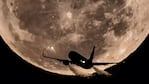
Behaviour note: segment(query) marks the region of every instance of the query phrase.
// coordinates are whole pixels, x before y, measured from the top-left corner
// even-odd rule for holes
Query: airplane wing
[[[50,57],[43,55],[43,57],[56,60],[62,62],[63,62],[64,65],[69,65],[69,63],[73,63],[71,61],[63,59],[59,59]]]
[[[100,62],[102,63],[91,63],[94,65],[103,65],[114,64],[118,64],[116,63],[110,63],[106,62],[108,63],[104,62]]]

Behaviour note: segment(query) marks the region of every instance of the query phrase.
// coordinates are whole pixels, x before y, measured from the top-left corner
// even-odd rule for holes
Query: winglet
[[[91,61],[92,62],[94,54],[95,48],[95,46],[94,46],[90,56],[89,61]]]

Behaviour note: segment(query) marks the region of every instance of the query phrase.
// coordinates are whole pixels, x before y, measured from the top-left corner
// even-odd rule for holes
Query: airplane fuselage
[[[89,60],[82,56],[76,52],[75,51],[71,51],[69,54],[69,58],[71,59],[73,65],[74,64],[75,64],[84,68],[87,69],[91,68],[93,66],[92,61]]]
[[[57,60],[63,62],[64,65],[69,65],[71,62],[71,64],[75,64],[85,69],[89,69],[93,67],[93,65],[103,65],[112,64],[116,64],[114,63],[108,63],[104,62],[106,63],[102,62],[98,63],[94,62],[96,63],[92,62],[93,60],[94,53],[95,47],[96,46],[94,46],[89,59],[86,58],[81,55],[75,51],[70,51],[68,55],[70,60],[65,60],[61,59],[53,58],[43,55],[44,57]]]

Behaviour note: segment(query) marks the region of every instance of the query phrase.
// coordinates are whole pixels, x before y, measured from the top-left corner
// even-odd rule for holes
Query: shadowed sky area
[[[47,72],[40,69],[28,63],[23,60],[9,49],[7,45],[6,45],[2,39],[1,37],[0,40],[0,67],[1,65],[0,72],[0,80],[6,79],[4,80],[12,80],[10,79],[16,80],[20,80],[27,81],[25,80],[36,81],[42,81],[49,80],[47,81],[56,80],[93,80],[118,80],[116,79],[121,80],[139,80],[143,79],[143,80],[147,79],[146,76],[149,72],[148,71],[148,66],[149,60],[148,62],[149,51],[148,53],[149,47],[149,36],[148,36],[138,49],[128,57],[125,61],[125,63],[121,63],[118,65],[108,69],[106,70],[113,74],[113,76],[109,77],[99,76],[95,74],[95,76],[87,78],[79,77],[74,77],[58,75]]]

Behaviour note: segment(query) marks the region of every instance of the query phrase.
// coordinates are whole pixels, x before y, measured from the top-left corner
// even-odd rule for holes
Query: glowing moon
[[[95,45],[97,49],[96,49],[95,53],[94,62],[120,62],[125,59],[133,52],[137,49],[137,48],[143,41],[149,33],[149,0],[0,0],[0,35],[12,50],[17,53],[20,57],[30,63],[47,71],[59,74],[68,75],[77,75],[81,73],[83,74],[90,75],[96,71],[92,68],[87,70],[75,65],[65,66],[60,62],[55,60],[43,58],[42,56],[43,50],[47,56],[53,57],[61,59],[68,59],[68,54],[71,49],[78,52],[88,59],[93,46]],[[105,66],[95,66],[96,70],[97,69],[103,70],[114,65],[107,65]],[[76,72],[72,71],[72,69],[76,69]]]

